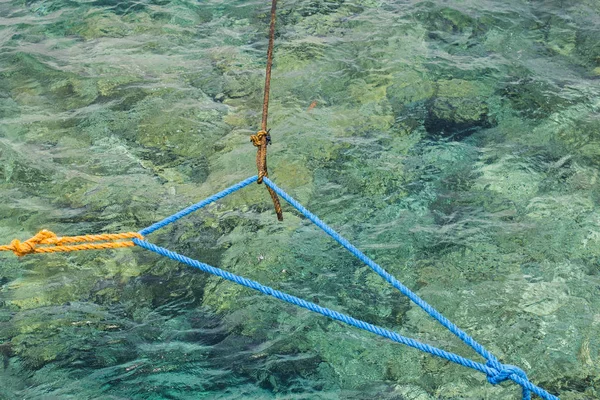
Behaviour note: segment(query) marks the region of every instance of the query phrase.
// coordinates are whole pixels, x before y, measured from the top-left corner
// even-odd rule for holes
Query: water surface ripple
[[[600,399],[600,4],[597,0],[559,1],[280,0],[278,13],[270,113],[273,143],[269,148],[270,178],[500,358],[523,369],[535,383],[566,400]],[[255,173],[255,151],[248,139],[259,128],[270,3],[264,0],[85,0],[3,0],[0,9],[0,243],[26,239],[44,227],[63,235],[139,230]],[[480,374],[324,319],[137,249],[18,257],[0,255],[0,398],[13,399],[518,399],[520,391],[513,383],[493,386]],[[294,295],[470,358],[476,356],[368,269],[287,207],[283,224],[276,221],[265,187],[253,185],[148,237],[152,242]]]

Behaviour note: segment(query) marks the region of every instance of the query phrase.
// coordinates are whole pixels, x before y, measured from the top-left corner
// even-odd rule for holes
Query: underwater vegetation
[[[594,0],[524,2],[513,0],[469,2],[373,0],[280,0],[278,11],[269,121],[273,142],[269,149],[270,178],[500,358],[525,370],[532,381],[566,400],[600,398],[600,3]],[[136,231],[255,173],[255,151],[248,139],[259,127],[269,15],[269,2],[253,0],[37,1],[9,0],[0,4],[0,244],[27,239],[44,227],[62,235]],[[300,310],[136,248],[30,256],[0,255],[0,398],[173,399],[490,399],[519,398],[519,388],[509,384],[491,386],[485,376]],[[294,295],[465,356],[473,355],[415,306],[291,210],[284,207],[285,221],[277,223],[265,187],[253,185],[149,237],[154,243]]]

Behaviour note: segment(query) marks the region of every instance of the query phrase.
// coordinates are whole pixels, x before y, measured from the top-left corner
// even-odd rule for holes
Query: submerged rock
[[[492,127],[497,123],[491,115],[490,108],[487,103],[492,93],[493,89],[480,82],[457,79],[448,80],[428,81],[414,73],[402,78],[401,81],[388,87],[387,94],[391,104],[397,116],[395,120],[409,129],[413,129],[422,124],[428,134],[432,136],[460,140],[478,130]]]
[[[561,97],[560,93],[560,89],[546,82],[533,80],[529,77],[524,79],[515,79],[514,81],[507,83],[505,87],[502,91],[502,95],[511,102],[512,107],[522,115],[528,118],[545,118],[554,112],[559,111],[571,103],[568,100]]]

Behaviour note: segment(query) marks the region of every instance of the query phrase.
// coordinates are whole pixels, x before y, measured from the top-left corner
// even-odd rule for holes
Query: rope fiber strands
[[[36,253],[44,253],[67,252],[85,250],[111,249],[118,248],[131,247],[135,245],[132,240],[126,241],[121,240],[137,238],[144,239],[140,233],[133,232],[110,234],[103,234],[59,237],[54,233],[48,230],[42,230],[28,240],[21,242],[17,239],[13,240],[9,245],[4,245],[0,246],[0,251],[12,251],[19,257],[29,254]],[[70,243],[83,243],[74,245]]]

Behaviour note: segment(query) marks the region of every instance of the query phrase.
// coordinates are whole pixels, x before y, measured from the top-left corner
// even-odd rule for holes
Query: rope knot
[[[259,131],[258,131],[256,135],[251,135],[250,138],[251,141],[255,147],[260,147],[262,142],[262,138],[268,136],[268,135],[267,131],[261,130]]]
[[[528,378],[525,372],[521,369],[513,365],[503,364],[496,360],[488,360],[486,364],[491,370],[487,374],[487,381],[493,385],[496,385],[504,381],[511,379],[511,376],[515,375],[519,377],[528,382],[529,382]],[[523,400],[530,400],[531,398],[530,390],[523,386],[522,385],[523,393]]]
[[[135,232],[131,232],[111,234],[102,234],[75,236],[58,237],[53,232],[46,230],[42,230],[33,237],[23,242],[16,239],[12,241],[9,245],[0,245],[0,251],[11,251],[20,257],[28,254],[37,253],[52,253],[56,252],[84,250],[101,249],[110,249],[135,246],[134,241],[124,241],[124,239],[131,239],[135,238],[143,240],[143,236],[139,233]]]
[[[44,229],[31,238],[25,241],[26,242],[21,242],[17,239],[13,240],[10,245],[10,249],[19,257],[29,254],[34,253],[38,244],[42,244],[46,242],[50,239],[57,239],[57,236],[52,232]]]
[[[34,252],[35,250],[35,244],[27,241],[25,242],[21,242],[17,239],[14,239],[10,244],[11,249],[16,255],[20,257]]]

